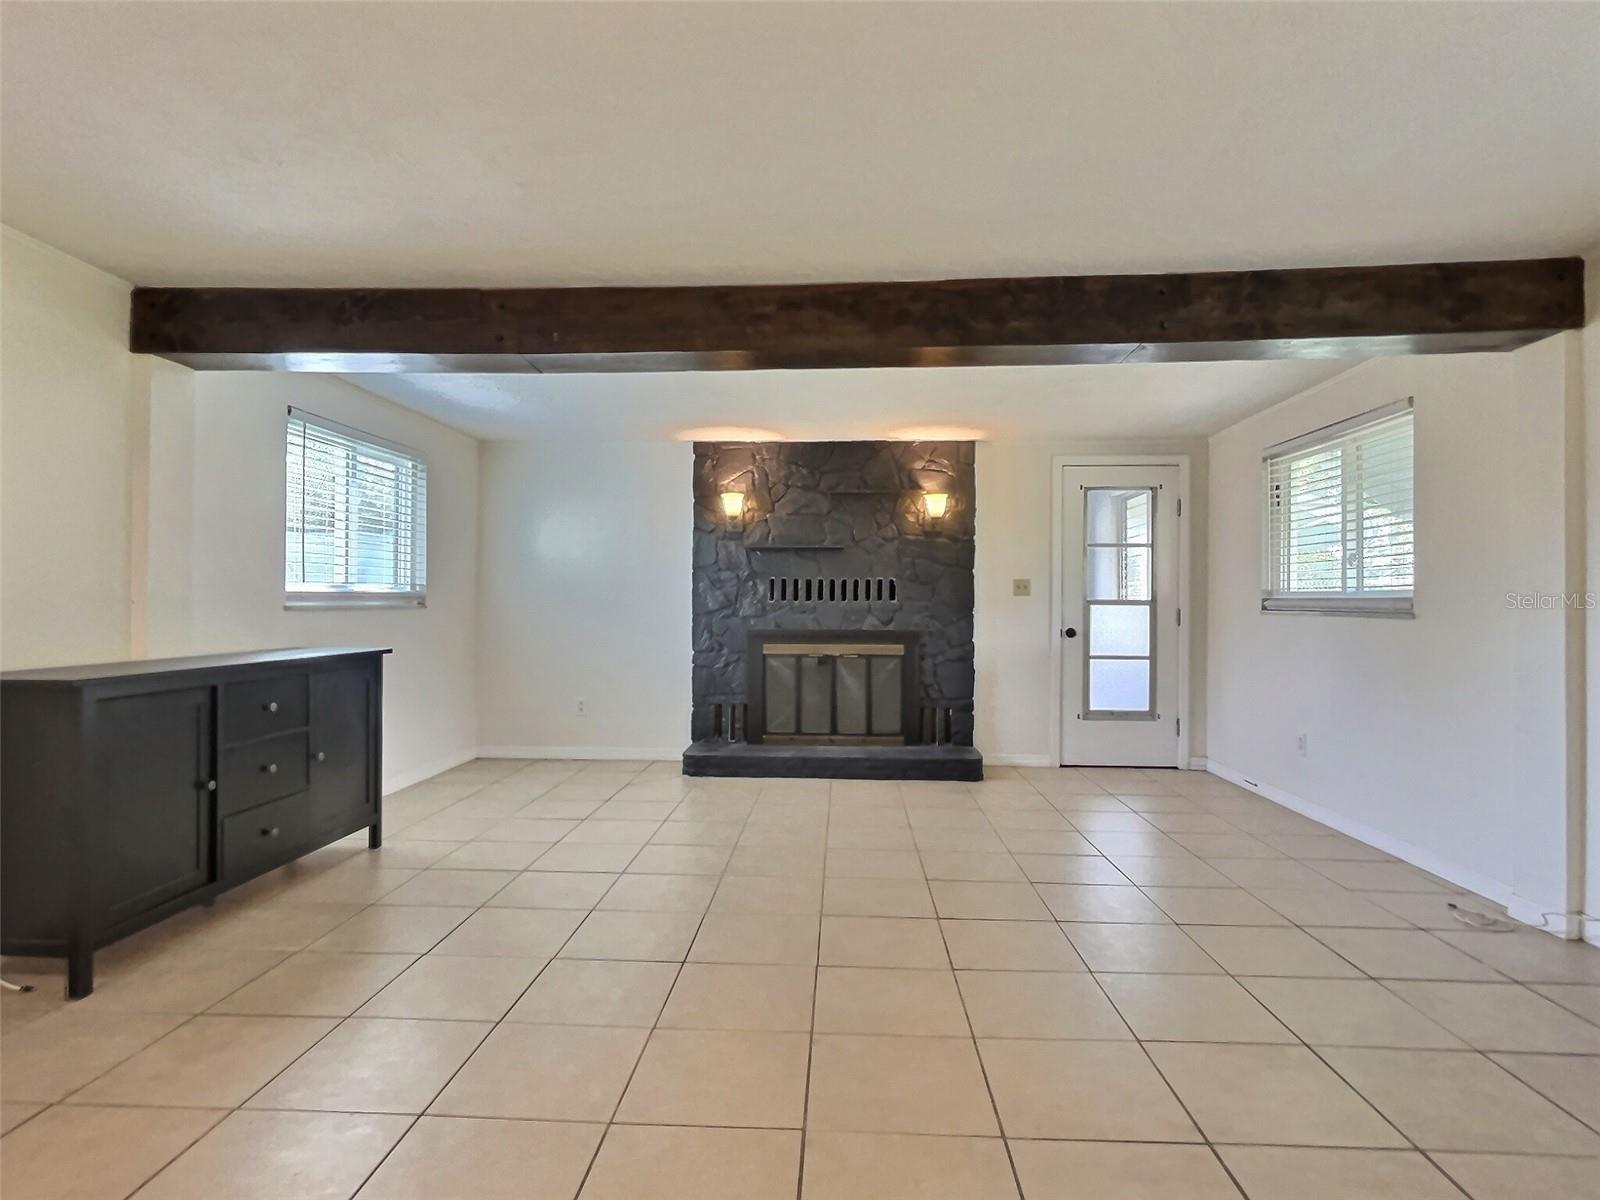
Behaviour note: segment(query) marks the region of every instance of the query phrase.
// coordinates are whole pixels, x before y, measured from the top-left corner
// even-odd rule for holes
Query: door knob
[[[1073,627],[1067,627],[1062,630],[1062,636],[1069,639],[1075,638],[1077,635],[1077,630]]]

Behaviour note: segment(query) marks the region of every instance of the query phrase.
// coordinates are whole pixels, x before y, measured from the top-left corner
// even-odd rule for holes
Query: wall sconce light
[[[923,494],[924,511],[930,519],[939,519],[944,517],[947,511],[949,497],[947,493],[941,492],[928,492]]]
[[[744,510],[746,499],[745,493],[737,491],[726,491],[719,494],[723,511],[726,517],[732,521],[742,516]]]

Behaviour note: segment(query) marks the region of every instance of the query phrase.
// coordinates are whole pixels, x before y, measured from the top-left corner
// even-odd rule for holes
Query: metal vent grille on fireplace
[[[867,603],[898,602],[897,580],[892,577],[820,577],[774,576],[767,579],[767,599],[769,603],[782,604],[826,603]]]

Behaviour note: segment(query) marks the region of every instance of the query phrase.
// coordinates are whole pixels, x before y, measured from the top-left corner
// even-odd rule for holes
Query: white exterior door
[[[1062,712],[1061,763],[1067,765],[1180,767],[1179,710],[1179,466],[1173,465],[1132,466],[1062,466],[1060,621]]]

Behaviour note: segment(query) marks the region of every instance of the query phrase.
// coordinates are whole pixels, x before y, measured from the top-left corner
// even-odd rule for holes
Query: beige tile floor
[[[58,964],[11,960],[4,970],[40,990],[0,1001],[0,1187],[6,1200],[349,1200],[847,1200],[1372,1200],[1580,1200],[1600,1196],[1600,951],[1531,931],[1487,933],[1464,928],[1445,905],[1486,902],[1215,778],[1194,772],[995,770],[983,785],[684,780],[671,763],[475,761],[389,798],[387,846],[374,854],[353,838],[103,952],[97,994],[65,1005]]]

